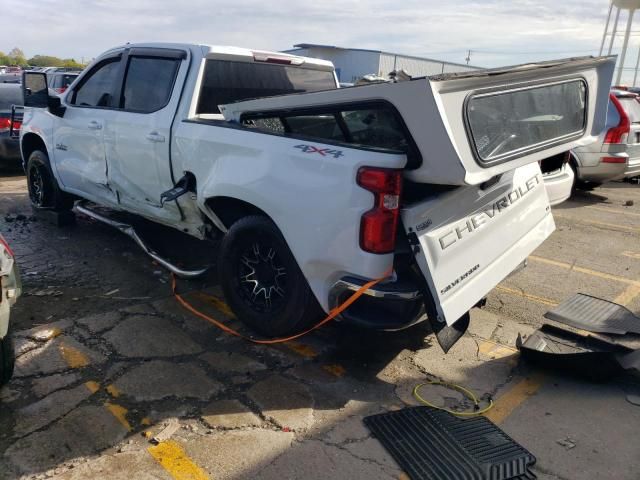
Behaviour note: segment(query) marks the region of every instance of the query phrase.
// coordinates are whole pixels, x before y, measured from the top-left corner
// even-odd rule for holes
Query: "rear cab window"
[[[302,66],[279,65],[275,64],[249,61],[236,61],[213,59],[207,59],[205,65],[200,93],[196,110],[196,114],[220,114],[218,106],[238,101],[271,96],[335,89],[337,85],[333,71],[310,68]]]

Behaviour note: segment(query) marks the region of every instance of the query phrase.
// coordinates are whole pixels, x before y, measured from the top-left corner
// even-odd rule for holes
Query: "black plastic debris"
[[[626,308],[618,304],[595,297],[578,293],[545,314],[545,318],[592,332],[622,335],[629,333],[640,334],[640,319]]]
[[[428,407],[412,407],[396,411],[365,417],[363,422],[390,453],[411,479],[448,480],[460,479],[471,480],[532,480],[537,477],[529,469],[536,462],[536,458],[485,417],[475,417],[468,419],[462,419],[444,411]]]
[[[594,381],[604,381],[619,373],[622,369],[617,360],[617,354],[627,353],[628,349],[588,336],[580,336],[572,332],[546,324],[523,341],[519,334],[516,344],[521,353],[522,358],[546,369],[578,376]]]

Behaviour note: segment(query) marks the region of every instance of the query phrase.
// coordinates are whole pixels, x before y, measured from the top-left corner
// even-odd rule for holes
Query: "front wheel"
[[[73,206],[73,197],[61,190],[60,189],[52,172],[47,154],[38,150],[34,150],[28,158],[26,169],[27,183],[29,196],[32,206],[37,210],[41,210],[48,209],[60,212],[61,211],[70,210]]]
[[[231,308],[238,318],[263,335],[272,337],[290,334],[303,329],[317,320],[320,309],[312,292],[284,238],[273,222],[262,216],[249,216],[239,220],[231,226],[221,243],[219,255],[218,269],[219,277],[225,297]]]

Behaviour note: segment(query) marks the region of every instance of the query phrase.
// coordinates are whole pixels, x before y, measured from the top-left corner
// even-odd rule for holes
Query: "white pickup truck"
[[[263,334],[277,336],[300,330],[342,302],[371,279],[387,276],[340,315],[340,319],[382,329],[402,329],[428,317],[446,350],[468,326],[468,312],[555,230],[538,162],[594,140],[604,127],[614,57],[582,58],[339,89],[332,64],[321,60],[247,49],[180,44],[130,44],[107,51],[93,62],[60,97],[48,97],[41,73],[25,73],[25,109],[20,141],[30,197],[35,208],[67,209],[75,208],[108,222],[85,201],[143,216],[201,239],[221,239],[217,267],[226,300],[238,317]],[[203,271],[184,271],[160,258],[163,265],[186,277]],[[131,226],[110,222],[144,245]]]

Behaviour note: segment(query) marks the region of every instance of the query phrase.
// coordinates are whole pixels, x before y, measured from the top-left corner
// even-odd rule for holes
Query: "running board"
[[[131,225],[108,218],[90,209],[85,202],[80,202],[75,205],[76,210],[96,220],[111,226],[117,229],[134,240],[142,249],[145,253],[169,271],[182,278],[194,278],[203,275],[207,270],[207,268],[196,270],[185,270],[178,267],[160,256],[154,251],[146,245]]]

